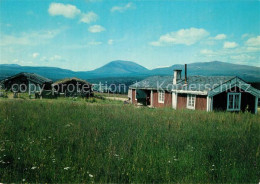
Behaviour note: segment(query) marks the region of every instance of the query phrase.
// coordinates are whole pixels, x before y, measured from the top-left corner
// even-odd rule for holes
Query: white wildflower
[[[69,127],[73,125],[72,123],[68,123],[70,124],[66,124],[65,127]]]
[[[33,166],[31,169],[33,170],[37,168],[38,167]]]
[[[92,174],[88,174],[90,175],[88,176],[92,178],[94,176]]]
[[[69,167],[65,167],[64,170],[69,170],[71,168]]]

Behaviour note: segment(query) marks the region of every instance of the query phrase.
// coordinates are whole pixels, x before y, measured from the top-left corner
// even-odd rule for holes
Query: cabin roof
[[[171,76],[151,76],[153,77],[149,77],[141,81],[129,86],[130,88],[139,89],[157,89],[157,83],[161,84],[163,85],[161,85],[163,89],[167,89],[166,88],[168,84],[172,84],[173,80],[173,77]]]
[[[160,87],[165,90],[169,90],[180,89],[184,88],[196,91],[203,91],[212,89],[213,87],[226,82],[236,77],[232,76],[191,76],[187,77],[187,85],[185,85],[185,80],[184,78],[177,80],[177,84],[173,86],[173,77],[171,76],[154,76],[145,79],[130,86],[130,88],[143,89],[158,89],[158,87]]]
[[[235,86],[239,87],[255,96],[256,96],[260,97],[260,90],[258,90],[252,87],[252,86],[241,79],[235,76],[191,76],[187,77],[187,83],[185,83],[185,79],[181,79],[177,80],[177,84],[173,85],[173,77],[171,76],[153,76],[145,79],[130,86],[129,88],[132,89],[143,89],[152,90],[150,89],[157,90],[176,91],[188,93],[198,92],[202,92],[199,94],[204,94],[204,95],[208,94],[209,96],[213,96],[220,93],[228,88],[235,87]]]
[[[19,73],[15,75],[11,76],[7,78],[2,81],[4,83],[11,80],[15,78],[18,78],[24,76],[28,79],[26,80],[28,80],[35,83],[40,84],[48,83],[52,83],[52,80],[39,75],[35,73],[30,73],[23,72]]]
[[[90,83],[85,80],[74,77],[70,78],[66,78],[59,80],[52,84],[55,85],[67,83],[73,81],[74,81],[86,84],[91,85],[91,83]]]

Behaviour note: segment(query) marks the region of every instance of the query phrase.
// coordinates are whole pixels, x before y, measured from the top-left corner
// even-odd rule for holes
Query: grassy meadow
[[[97,100],[82,101],[72,100],[41,100],[1,99],[0,104],[0,182],[32,182],[75,182],[126,183],[133,182],[137,183],[144,182],[149,183],[153,182],[194,183],[258,183],[260,178],[260,116],[247,113],[234,113],[193,111],[183,110],[175,111],[171,109],[161,109],[137,108],[131,105],[125,105],[121,102],[101,102]]]
[[[124,94],[110,93],[105,93],[95,92],[95,95],[97,95],[105,97],[113,97],[126,98],[127,99],[128,98],[128,94]]]

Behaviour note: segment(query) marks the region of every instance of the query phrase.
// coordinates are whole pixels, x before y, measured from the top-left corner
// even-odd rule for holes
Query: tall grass
[[[175,111],[171,109],[159,109],[137,108],[130,105],[88,104],[84,103],[60,101],[40,101],[6,100],[0,102],[0,182],[107,182],[144,182],[209,183],[240,182],[246,183],[250,182],[257,183],[260,177],[260,116],[247,113],[240,114],[230,113],[210,113],[199,111]]]

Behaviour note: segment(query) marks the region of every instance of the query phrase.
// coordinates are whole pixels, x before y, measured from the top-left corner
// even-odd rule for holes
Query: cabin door
[[[150,98],[151,94],[150,96],[150,91],[148,90],[141,90],[141,89],[137,91],[137,95],[138,103],[140,103],[144,105],[145,106],[149,105],[151,104],[150,100],[151,100]]]
[[[146,106],[152,105],[151,104],[151,92],[150,91],[146,91]]]

